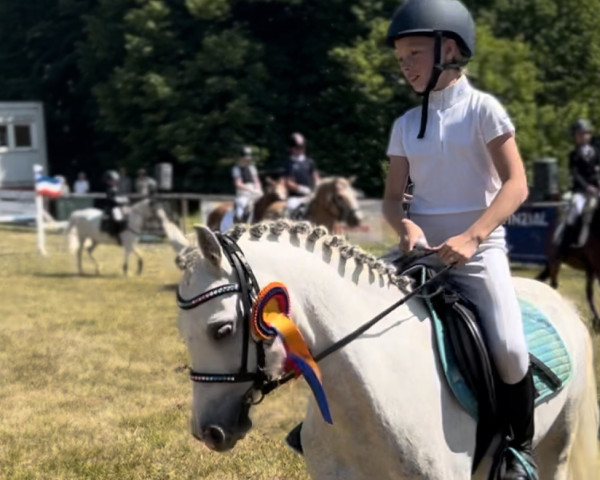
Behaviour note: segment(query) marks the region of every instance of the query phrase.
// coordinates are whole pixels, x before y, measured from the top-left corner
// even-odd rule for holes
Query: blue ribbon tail
[[[300,370],[312,391],[323,418],[328,424],[333,424],[331,415],[325,393],[320,380],[311,366],[300,357],[292,353],[290,356],[291,359]]]

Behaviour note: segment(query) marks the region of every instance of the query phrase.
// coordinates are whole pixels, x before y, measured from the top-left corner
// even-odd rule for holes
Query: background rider
[[[232,175],[236,192],[236,197],[234,203],[234,222],[247,222],[250,220],[252,203],[263,194],[261,184],[256,167],[252,162],[252,152],[251,148],[243,145],[240,149],[236,165],[232,169]]]
[[[289,197],[288,200],[288,209],[292,211],[302,204],[306,202],[307,197],[311,194],[320,179],[316,164],[314,160],[306,155],[306,142],[304,136],[300,133],[296,132],[291,134],[288,140],[289,156],[286,162],[284,170],[284,175]]]
[[[571,134],[573,138],[574,148],[569,155],[569,171],[572,183],[572,194],[566,215],[564,227],[560,228],[555,240],[559,245],[558,253],[559,257],[563,257],[571,246],[578,248],[584,245],[587,239],[592,216],[598,202],[598,196],[600,181],[600,154],[591,142],[592,140],[593,126],[589,120],[580,117],[571,125]],[[581,223],[577,222],[581,217]]]

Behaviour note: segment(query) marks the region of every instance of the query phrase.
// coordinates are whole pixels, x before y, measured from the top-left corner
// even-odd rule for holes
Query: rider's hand
[[[446,264],[451,264],[464,265],[475,253],[479,246],[479,242],[477,238],[463,232],[462,234],[449,238],[442,244],[433,248],[438,250],[437,256]]]
[[[411,251],[417,244],[422,247],[427,248],[429,247],[425,235],[420,227],[410,220],[405,218],[401,221],[402,228],[399,237],[399,245],[401,252],[405,254]]]
[[[302,185],[297,185],[296,190],[296,191],[302,195],[310,195],[311,191],[311,190],[308,186]]]

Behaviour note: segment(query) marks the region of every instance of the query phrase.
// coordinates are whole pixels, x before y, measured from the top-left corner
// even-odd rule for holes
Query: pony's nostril
[[[221,427],[212,425],[213,426],[208,426],[205,430],[203,435],[205,442],[209,443],[217,447],[221,446],[225,443],[226,437],[224,430]]]

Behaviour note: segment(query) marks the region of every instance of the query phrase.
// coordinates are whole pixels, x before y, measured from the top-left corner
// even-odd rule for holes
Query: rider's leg
[[[234,205],[234,222],[239,223],[244,221],[244,216],[245,210],[249,202],[248,196],[243,195],[239,195],[235,198]]]
[[[514,289],[506,251],[505,232],[503,227],[499,227],[486,238],[475,254],[466,265],[455,267],[449,271],[449,282],[478,307],[480,325],[493,362],[501,380],[512,393],[511,405],[507,405],[505,428],[514,432],[510,445],[525,456],[530,455],[533,430],[529,425],[528,420],[533,418],[533,404],[528,382],[524,380],[529,373],[529,356],[523,326],[520,306]],[[469,212],[453,215],[412,215],[413,221],[421,227],[430,245],[440,245],[453,236],[465,231],[481,216],[481,212]],[[520,464],[515,464],[509,455],[509,479],[527,479],[522,474]],[[435,261],[437,257],[430,256],[431,261]]]
[[[583,211],[581,216],[582,220],[582,225],[581,230],[577,239],[576,246],[579,247],[583,247],[587,240],[589,234],[589,230],[592,219],[597,206],[598,201],[597,197],[593,196],[589,196],[586,201],[582,209]]]
[[[532,442],[534,430],[534,402],[535,394],[529,362],[529,357],[523,327],[521,313],[515,291],[511,286],[511,276],[508,261],[502,248],[494,244],[497,239],[490,238],[467,265],[452,270],[452,283],[480,308],[478,312],[486,341],[502,383],[500,395],[504,416],[505,428],[509,437],[509,446],[525,459],[533,472],[538,472],[532,454],[533,449]],[[507,455],[505,480],[526,480],[530,479],[525,466],[513,455]],[[490,237],[499,236],[497,232]]]
[[[574,193],[568,208],[561,237],[558,243],[557,254],[558,259],[562,259],[566,257],[568,251],[577,239],[577,220],[579,219],[585,203],[585,197],[580,193]]]

